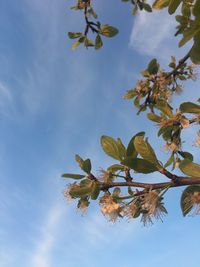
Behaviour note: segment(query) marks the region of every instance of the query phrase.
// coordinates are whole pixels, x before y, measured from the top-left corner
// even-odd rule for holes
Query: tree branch
[[[179,62],[175,69],[174,68],[171,72],[170,71],[166,77],[167,80],[171,75],[175,75],[176,74],[178,69],[187,61],[190,56],[190,50]]]
[[[93,32],[99,33],[99,30],[94,27],[94,26],[98,27],[98,25],[96,23],[89,21],[87,16],[88,6],[86,6],[84,10],[84,16],[86,24],[85,31],[85,35],[86,37],[90,28]]]
[[[159,170],[160,173],[164,175],[168,178],[175,182],[175,183],[179,183],[179,180],[183,177],[178,176],[174,174],[173,174],[165,169],[164,168],[161,170]]]
[[[136,187],[145,189],[149,190],[150,189],[154,190],[157,189],[162,189],[168,187],[172,188],[175,187],[179,187],[189,185],[193,185],[200,184],[200,177],[179,177],[179,181],[178,183],[174,181],[169,182],[157,183],[153,183],[155,184],[149,183],[133,182],[120,182],[102,183],[100,181],[101,190],[103,190],[115,187],[121,187],[125,186]]]

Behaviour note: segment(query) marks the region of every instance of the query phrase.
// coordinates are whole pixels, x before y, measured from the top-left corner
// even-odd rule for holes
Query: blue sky
[[[143,120],[144,116],[137,117],[131,103],[121,99],[124,92],[132,87],[139,77],[139,73],[147,64],[149,60],[157,55],[163,67],[167,64],[170,55],[183,56],[186,49],[177,49],[177,44],[172,35],[174,28],[174,20],[165,13],[153,14],[142,13],[134,19],[131,15],[129,6],[114,0],[96,3],[96,7],[102,20],[118,27],[121,33],[113,40],[105,40],[104,47],[101,51],[86,50],[81,48],[74,52],[71,49],[71,42],[67,37],[67,32],[82,29],[82,20],[80,14],[68,10],[74,1],[58,0],[17,0],[0,0],[0,123],[1,127],[0,140],[0,267],[85,267],[114,266],[118,267],[189,266],[199,267],[199,217],[182,218],[179,206],[180,190],[173,190],[166,195],[166,206],[169,212],[163,223],[157,221],[152,227],[144,228],[138,220],[129,222],[125,220],[113,225],[105,220],[95,203],[84,218],[76,211],[75,204],[68,205],[63,195],[66,182],[59,178],[63,172],[78,172],[77,166],[74,160],[74,154],[79,153],[82,157],[91,157],[95,171],[113,162],[101,151],[99,139],[102,134],[120,137],[127,143],[134,133],[145,130],[155,148],[157,147],[160,157],[165,158],[169,156],[162,150],[163,143],[156,138],[156,132],[151,129],[152,124]],[[194,100],[200,97],[198,91],[200,82],[188,82],[185,92],[174,101],[175,105],[187,99]],[[186,148],[191,149],[195,136],[195,131],[189,129],[184,136],[190,140]],[[194,149],[196,162],[199,162],[199,149]]]

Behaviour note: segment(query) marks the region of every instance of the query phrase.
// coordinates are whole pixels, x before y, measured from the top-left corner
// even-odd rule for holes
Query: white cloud
[[[9,88],[4,84],[0,82],[0,92],[1,96],[2,97],[6,100],[10,102],[12,101],[12,96]],[[3,101],[1,97],[1,100],[0,104],[3,105]]]
[[[5,115],[8,115],[10,110],[12,109],[13,105],[13,98],[11,93],[11,89],[4,83],[0,81],[0,112]]]
[[[35,251],[32,256],[31,261],[31,267],[49,267],[51,266],[50,259],[50,254],[54,246],[57,239],[56,240],[56,235],[59,228],[58,226],[61,220],[61,219],[63,212],[63,208],[64,207],[59,204],[54,204],[50,209],[47,215],[47,218],[45,219],[41,229],[41,236],[42,237],[37,240],[37,245]]]
[[[84,231],[85,230],[87,241],[90,245],[100,245],[103,243],[108,243],[109,241],[109,239],[105,232],[105,224],[100,217],[100,214],[95,214],[86,222]]]
[[[9,251],[2,251],[4,250],[0,251],[0,266],[4,267],[5,266],[12,266],[13,263],[14,265],[13,261],[13,257],[16,256],[14,252],[12,255],[12,258]]]
[[[41,67],[38,62],[34,62],[36,63],[31,67],[31,69],[27,71],[25,78],[25,79],[20,81],[21,86],[22,90],[22,94],[21,95],[23,103],[26,109],[30,114],[35,115],[41,112],[42,108],[46,108],[46,103],[48,100],[47,88],[50,87],[50,74],[48,74],[48,70],[47,66],[43,65]],[[37,57],[36,60],[37,61]]]
[[[64,25],[67,24],[79,24],[79,19],[70,20],[70,15],[66,18],[64,17],[65,13],[61,7],[63,2],[59,4],[54,0],[49,3],[49,1],[35,1],[27,2],[27,8],[29,16],[27,19],[31,32],[31,38],[33,39],[32,50],[33,59],[32,60],[26,69],[23,77],[18,80],[20,88],[20,96],[28,115],[36,116],[41,115],[41,113],[52,108],[52,101],[54,106],[58,105],[58,110],[61,106],[65,106],[65,113],[69,112],[77,103],[79,100],[79,110],[83,99],[86,100],[84,97],[84,91],[89,89],[95,78],[94,72],[90,64],[90,55],[83,53],[78,54],[68,53],[66,45],[71,42],[67,37],[67,30]],[[73,26],[75,29],[77,25],[73,25]],[[77,115],[79,112],[77,109]]]
[[[149,56],[155,56],[164,61],[169,60],[170,56],[173,55],[180,56],[183,52],[178,47],[178,38],[173,36],[175,32],[176,22],[174,16],[169,15],[165,9],[161,11],[154,11],[153,13],[143,12],[139,12],[136,18],[135,18],[132,30],[130,37],[130,46],[141,54],[145,54]]]
[[[108,222],[106,218],[101,214],[100,210],[96,207],[97,210],[90,216],[84,226],[85,239],[86,239],[87,244],[93,247],[104,247],[109,245],[110,243],[114,247],[118,247],[123,246],[123,244],[127,242],[127,238],[132,235],[132,240],[138,238],[143,232],[140,227],[141,226],[139,221],[135,221],[130,223],[124,220],[117,222],[113,224],[112,222]],[[123,231],[123,235],[119,237],[119,233]],[[114,242],[112,241],[115,240]]]

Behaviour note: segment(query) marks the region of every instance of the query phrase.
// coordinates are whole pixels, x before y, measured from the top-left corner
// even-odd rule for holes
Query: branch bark
[[[133,182],[117,182],[103,183],[99,182],[101,187],[101,190],[104,190],[115,187],[125,187],[123,186],[129,187],[127,186],[133,187],[146,189],[150,190],[149,189],[155,190],[156,189],[162,189],[168,187],[172,188],[175,187],[179,187],[189,185],[195,185],[200,184],[200,177],[179,177],[178,184],[176,181],[157,183],[149,183]]]

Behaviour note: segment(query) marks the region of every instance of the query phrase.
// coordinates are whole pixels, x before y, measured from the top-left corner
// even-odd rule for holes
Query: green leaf
[[[81,43],[78,41],[72,44],[72,49],[75,50]]]
[[[176,66],[176,58],[173,56],[171,56],[171,61],[169,65],[169,67],[173,68],[173,70]]]
[[[91,170],[91,163],[90,159],[83,160],[79,155],[75,155],[75,159],[78,163],[80,168],[85,172],[88,174],[90,174]]]
[[[80,167],[81,169],[84,161],[77,153],[75,156],[75,159],[78,163]]]
[[[157,61],[157,59],[153,58],[155,59],[152,59],[148,65],[148,68],[147,69],[150,74],[156,74],[157,73],[159,69],[159,65]]]
[[[132,15],[135,16],[138,10],[138,5],[135,5],[132,11]]]
[[[120,138],[117,138],[118,150],[119,150],[120,158],[122,159],[126,157],[126,149]]]
[[[137,94],[135,90],[133,89],[129,90],[128,90],[123,97],[124,99],[128,100],[134,98]]]
[[[92,200],[96,200],[98,197],[100,192],[100,188],[98,183],[95,181],[93,181],[91,189],[91,198]]]
[[[189,5],[187,4],[189,3],[185,3],[183,2],[182,6],[181,11],[184,17],[189,18],[191,15],[191,10]]]
[[[96,13],[92,7],[91,6],[89,10],[88,8],[88,14],[91,15],[96,19],[98,18],[98,17]]]
[[[180,170],[185,174],[192,177],[199,177],[200,175],[200,165],[192,162],[192,161],[188,159],[184,159],[179,165]]]
[[[83,36],[81,37],[77,40],[81,43],[83,43],[85,41],[86,37],[87,36]]]
[[[158,171],[158,169],[155,165],[148,161],[144,159],[141,159],[132,157],[128,157],[122,161],[122,165],[123,164],[128,167],[139,173],[146,173],[144,174],[151,173],[157,171]]]
[[[138,218],[140,216],[141,212],[140,206],[138,206],[136,211],[133,217],[134,218]]]
[[[79,8],[77,4],[76,6],[73,6],[69,8],[72,10],[78,10]]]
[[[85,161],[84,159],[81,169],[87,173],[88,174],[90,174],[91,170],[91,163],[90,159],[86,159]]]
[[[123,159],[120,156],[120,154],[117,141],[112,138],[113,137],[106,136],[102,136],[101,139],[101,145],[105,153],[111,157],[115,159],[119,160]]]
[[[89,47],[93,47],[94,45],[92,40],[85,38],[84,43],[84,44],[86,48]]]
[[[134,100],[134,104],[138,109],[140,106],[140,99],[138,95]]]
[[[84,175],[76,174],[66,173],[61,175],[63,176],[61,177],[65,178],[69,178],[78,180],[83,178],[86,176]]]
[[[147,115],[148,119],[155,122],[160,123],[162,119],[163,118],[153,113],[148,113]]]
[[[162,167],[161,166],[158,161],[154,151],[152,147],[150,145],[147,140],[144,140],[142,136],[137,136],[134,141],[134,143],[136,150],[142,157],[143,158],[148,161],[152,163],[158,167]]]
[[[145,134],[145,132],[140,132],[138,133],[132,137],[128,145],[126,152],[126,156],[129,157],[137,157],[138,154],[136,150],[134,145],[134,141],[136,136],[144,136]]]
[[[120,193],[121,193],[121,189],[119,187],[115,187],[112,194],[112,197],[116,198],[119,197]]]
[[[118,171],[124,171],[124,166],[118,164],[114,164],[110,166],[107,168],[107,170],[108,172],[115,173]]]
[[[81,180],[79,184],[80,184],[81,187],[90,187],[92,185],[92,181],[89,179],[84,179],[82,180]]]
[[[196,0],[196,2],[193,8],[193,15],[196,17],[200,17],[200,0]]]
[[[72,188],[69,193],[73,198],[77,198],[87,196],[91,194],[91,192],[92,188],[90,187],[76,187],[78,188],[74,187],[76,188]]]
[[[193,155],[192,154],[188,152],[178,151],[179,155],[180,155],[185,159],[190,159],[188,160],[193,161]]]
[[[100,34],[104,35],[105,36],[111,38],[109,37],[113,37],[118,34],[118,29],[112,26],[110,26],[106,24],[107,25],[102,25],[101,27]]]
[[[153,8],[156,9],[161,9],[167,7],[169,4],[170,0],[156,0],[153,4]]]
[[[164,100],[159,100],[156,105],[157,108],[165,115],[169,117],[172,117],[173,116],[172,107]]]
[[[175,28],[178,28],[176,29],[185,28],[183,29],[184,31],[188,23],[186,22],[188,22],[188,18],[186,16],[182,15],[176,15],[175,17],[176,21],[181,25],[179,25]],[[185,34],[184,33],[183,30],[181,33]],[[176,37],[176,32],[175,35]]]
[[[138,109],[137,115],[138,115],[142,112],[144,112],[147,108],[148,107],[144,104],[143,104],[139,106],[139,111]]]
[[[98,34],[97,33],[95,40],[95,49],[100,49],[103,45],[103,43],[100,35]]]
[[[170,0],[169,7],[168,6],[168,11],[170,15],[174,13],[182,1],[183,0]]]
[[[146,3],[143,3],[143,7],[145,11],[150,12],[152,12],[152,9],[150,5]]]
[[[196,104],[192,102],[185,102],[181,104],[179,108],[182,113],[191,113],[200,114],[200,105]]]
[[[173,126],[166,126],[168,127],[164,127],[162,134],[163,139],[166,141],[171,140],[172,136],[172,133],[174,129]]]
[[[188,19],[184,16],[180,15],[176,15],[175,17],[176,21],[180,23],[181,24],[185,24],[186,23],[187,25],[187,21]]]
[[[198,24],[194,24],[192,27],[184,31],[183,36],[183,37],[179,43],[179,47],[183,46],[186,43],[191,39],[199,32],[200,32],[200,25]]]
[[[166,163],[165,162],[164,168],[166,168],[170,166],[174,161],[174,154],[173,152]]]
[[[164,126],[160,128],[157,134],[158,136],[158,137],[164,133],[166,129],[166,126]]]
[[[200,64],[200,35],[198,32],[198,36],[197,34],[194,39],[194,43],[190,52],[190,58],[194,64]]]
[[[68,32],[68,36],[70,39],[74,39],[78,38],[82,36],[82,33],[78,32]]]
[[[193,185],[189,186],[184,190],[182,194],[180,203],[182,212],[184,217],[185,216],[192,210],[194,204],[192,200],[192,199],[193,196],[195,192],[200,193],[200,186],[196,185]]]
[[[141,73],[142,76],[146,78],[148,78],[150,76],[150,72],[149,74],[148,70],[142,70]]]

